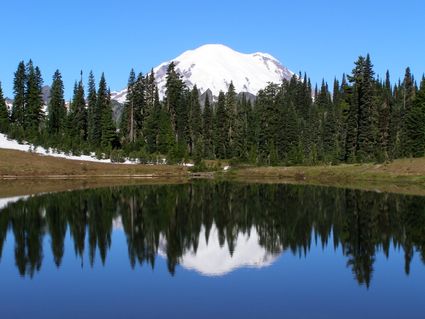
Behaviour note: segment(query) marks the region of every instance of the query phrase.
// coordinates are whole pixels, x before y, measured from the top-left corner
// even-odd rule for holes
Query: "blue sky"
[[[172,59],[188,49],[192,49],[207,43],[222,43],[244,53],[262,51],[272,54],[294,72],[307,71],[313,82],[319,82],[323,78],[330,82],[344,72],[350,72],[358,55],[370,53],[377,73],[383,75],[388,68],[394,80],[403,75],[405,67],[409,65],[417,78],[425,71],[425,2],[421,0],[407,0],[403,1],[385,0],[366,1],[309,0],[213,1],[188,1],[155,0],[147,1],[125,0],[118,1],[78,0],[69,1],[45,0],[2,0],[0,26],[1,34],[0,75],[5,95],[12,96],[13,73],[19,61],[31,58],[41,69],[45,83],[50,84],[52,75],[58,67],[62,72],[66,87],[66,94],[69,99],[74,81],[79,78],[80,69],[87,76],[90,69],[94,70],[97,80],[103,70],[112,91],[125,87],[130,68],[144,72],[164,61]]]

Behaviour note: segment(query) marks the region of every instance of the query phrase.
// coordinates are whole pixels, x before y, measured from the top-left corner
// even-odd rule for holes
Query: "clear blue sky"
[[[147,1],[125,0],[118,1],[98,0],[19,0],[3,0],[1,6],[0,28],[1,32],[0,76],[6,96],[11,96],[13,75],[19,61],[31,58],[41,69],[45,83],[50,85],[52,73],[59,67],[65,80],[67,98],[69,98],[74,81],[79,78],[79,73],[82,69],[86,78],[89,70],[93,69],[97,80],[103,70],[112,91],[125,87],[130,68],[144,72],[164,61],[175,57],[184,51],[208,43],[222,43],[244,53],[260,51],[270,53],[294,72],[307,71],[313,82],[319,82],[322,77],[331,82],[333,78],[351,70],[355,59],[361,54],[370,53],[377,73],[383,75],[388,67],[393,80],[403,75],[405,67],[409,65],[418,79],[425,70],[425,0],[365,0],[349,1],[285,0],[235,1],[153,0]]]

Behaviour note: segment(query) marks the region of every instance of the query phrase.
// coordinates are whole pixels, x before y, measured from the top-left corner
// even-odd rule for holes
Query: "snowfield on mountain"
[[[165,95],[166,73],[168,67],[171,62],[175,63],[177,72],[181,75],[186,85],[191,89],[195,84],[202,94],[209,89],[213,96],[218,96],[220,91],[226,92],[230,83],[233,82],[236,92],[246,92],[255,95],[269,83],[279,83],[284,79],[290,79],[294,73],[281,64],[278,60],[269,54],[259,52],[248,54],[238,52],[224,45],[218,44],[207,44],[196,49],[187,51],[172,60],[163,63],[153,69],[160,96],[162,99]],[[121,103],[125,103],[127,88],[119,92],[112,92],[112,99]]]

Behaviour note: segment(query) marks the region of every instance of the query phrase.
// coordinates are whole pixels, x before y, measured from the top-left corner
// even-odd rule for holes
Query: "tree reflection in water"
[[[270,185],[222,182],[198,181],[190,184],[116,187],[50,194],[32,197],[8,205],[0,211],[0,258],[8,231],[13,233],[16,266],[22,276],[32,276],[41,269],[43,257],[43,237],[49,236],[55,264],[60,268],[65,249],[65,238],[68,231],[72,239],[76,255],[82,258],[86,248],[89,253],[90,265],[94,264],[97,250],[101,262],[105,264],[110,247],[114,227],[121,227],[126,235],[130,267],[145,263],[154,268],[156,258],[159,253],[166,256],[168,269],[171,274],[175,273],[177,264],[184,263],[185,256],[195,256],[215,244],[222,254],[225,247],[229,259],[243,249],[243,245],[238,243],[238,238],[252,239],[257,248],[261,250],[257,257],[252,247],[240,254],[252,253],[253,258],[241,261],[242,265],[261,266],[262,257],[267,264],[277,255],[284,251],[305,256],[316,242],[324,246],[340,247],[357,281],[369,287],[372,277],[376,252],[382,250],[388,257],[391,244],[404,250],[405,257],[405,272],[409,275],[411,258],[416,250],[425,261],[425,198],[421,197],[379,193],[356,190],[321,187],[277,184]]]

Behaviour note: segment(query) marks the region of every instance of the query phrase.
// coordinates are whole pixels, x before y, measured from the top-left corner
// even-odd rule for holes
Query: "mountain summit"
[[[218,44],[207,44],[196,49],[187,51],[174,59],[161,64],[154,69],[155,77],[161,98],[165,95],[166,73],[168,67],[171,62],[175,63],[177,72],[183,77],[183,80],[190,89],[196,84],[202,94],[209,89],[213,96],[218,96],[220,91],[227,91],[229,84],[233,82],[236,92],[247,92],[255,95],[259,90],[264,88],[270,82],[275,83],[279,83],[284,79],[288,79],[294,74],[285,67],[275,58],[269,54],[260,52],[248,54],[238,52],[224,45]],[[112,99],[116,100],[121,103],[125,101],[126,89],[120,92],[113,92]]]

